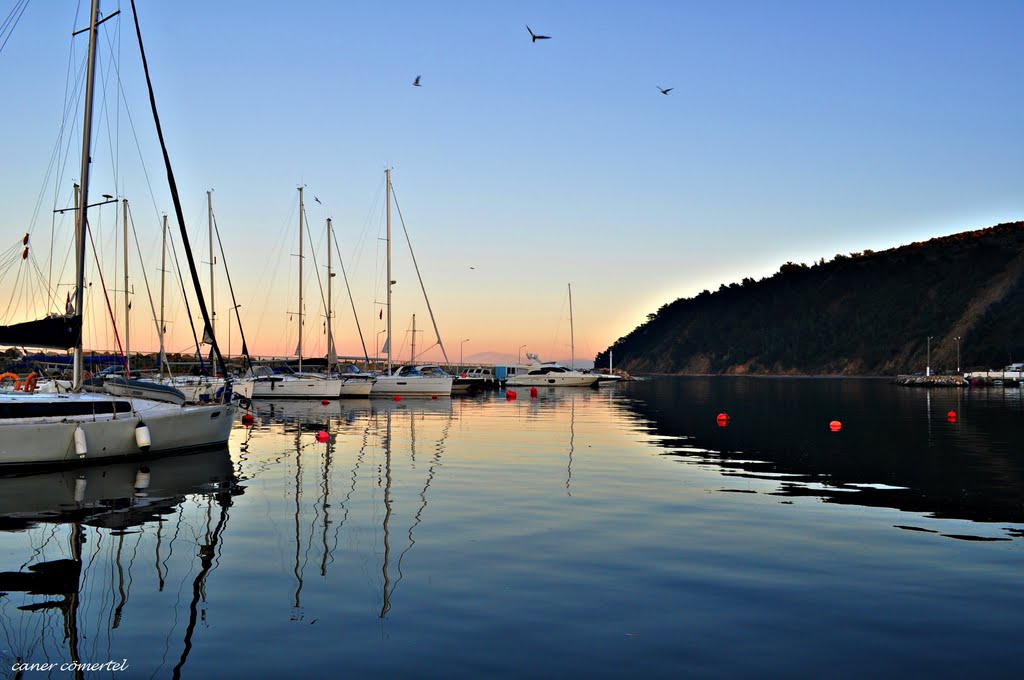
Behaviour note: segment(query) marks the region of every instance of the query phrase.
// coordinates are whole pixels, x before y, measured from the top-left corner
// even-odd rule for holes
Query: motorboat
[[[528,371],[519,371],[507,379],[506,386],[572,386],[587,387],[595,385],[599,379],[598,375],[572,369],[561,365],[556,362],[541,362],[536,354],[527,354],[531,362]]]

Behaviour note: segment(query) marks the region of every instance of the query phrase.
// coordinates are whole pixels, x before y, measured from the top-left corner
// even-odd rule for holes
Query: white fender
[[[152,444],[151,435],[148,427],[141,421],[136,425],[135,432],[136,445],[143,451],[148,451]]]
[[[79,457],[84,457],[87,453],[87,445],[85,433],[81,426],[77,426],[74,432],[74,443],[76,452]]]

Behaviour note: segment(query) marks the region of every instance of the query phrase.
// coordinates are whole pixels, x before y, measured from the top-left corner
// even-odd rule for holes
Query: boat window
[[[131,403],[126,401],[63,401],[33,402],[12,402],[0,403],[0,419],[29,418],[56,417],[64,417],[118,413],[127,413],[131,411]]]

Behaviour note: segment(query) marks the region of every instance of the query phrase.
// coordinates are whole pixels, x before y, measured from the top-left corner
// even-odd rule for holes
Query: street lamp
[[[521,364],[521,350],[526,347],[526,344],[524,344],[519,347],[519,352],[518,356],[517,363]]]
[[[926,376],[930,376],[930,342],[933,336],[927,336],[927,349],[926,372]]]
[[[954,338],[957,342],[957,373],[959,374],[961,370],[960,351],[960,341],[962,337],[958,336]]]
[[[460,364],[459,366],[460,372],[463,368],[463,349],[464,343],[469,341],[468,337],[467,339],[461,341],[460,346]]]

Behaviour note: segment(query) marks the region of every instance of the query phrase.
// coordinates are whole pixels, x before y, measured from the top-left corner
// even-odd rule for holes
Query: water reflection
[[[814,496],[829,502],[893,508],[936,517],[988,522],[1024,522],[1024,460],[1019,443],[1019,423],[1024,406],[1020,390],[928,390],[898,387],[879,380],[729,378],[659,378],[630,386],[627,408],[647,423],[653,440],[674,456],[702,463],[715,463],[729,477],[772,481],[777,485],[773,493],[787,497]],[[718,412],[727,412],[731,417],[726,428],[715,422]],[[840,432],[831,432],[827,424],[834,419],[843,423]]]
[[[13,671],[18,663],[71,664],[73,676],[83,678],[87,667],[105,653],[96,650],[97,640],[113,640],[122,630],[139,570],[151,567],[161,593],[171,569],[184,566],[172,557],[188,523],[198,517],[186,517],[183,507],[190,502],[199,513],[198,523],[187,527],[198,539],[198,568],[193,579],[186,628],[178,633],[180,653],[171,675],[178,678],[191,650],[207,577],[212,570],[234,495],[241,494],[226,447],[197,454],[42,473],[0,477],[0,540],[17,562],[0,573],[0,621],[4,637],[3,663]],[[164,534],[164,522],[176,515],[178,523],[171,537]],[[133,619],[150,621],[144,603]],[[165,633],[169,641],[176,625],[171,620]],[[151,551],[151,559],[144,559],[143,553]]]

